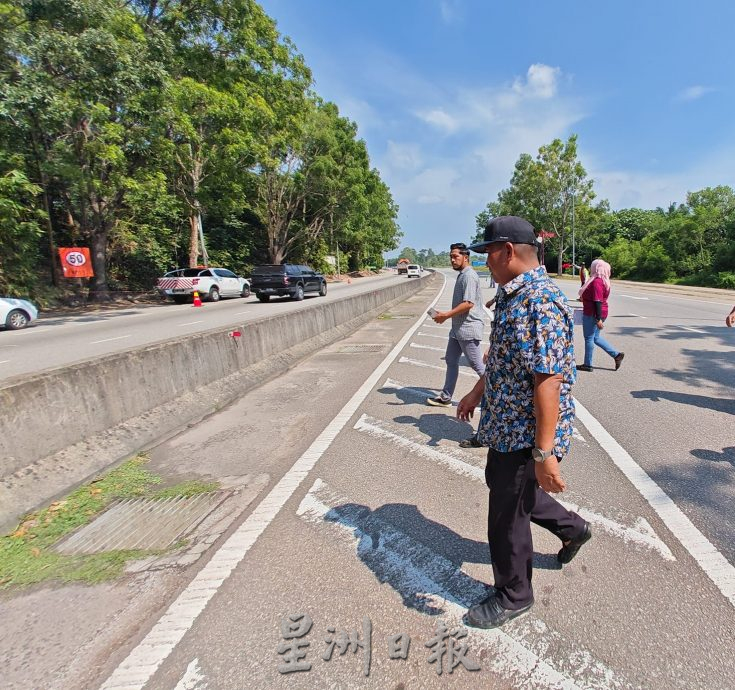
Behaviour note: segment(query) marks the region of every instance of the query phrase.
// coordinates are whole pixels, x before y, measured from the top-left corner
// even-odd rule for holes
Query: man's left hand
[[[563,492],[566,487],[566,485],[560,474],[559,463],[556,457],[552,455],[542,463],[535,462],[535,471],[537,480],[540,487],[545,491],[549,493],[556,493]]]

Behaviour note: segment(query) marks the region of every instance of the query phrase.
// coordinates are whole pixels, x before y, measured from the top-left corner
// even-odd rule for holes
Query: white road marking
[[[188,326],[197,324],[202,323],[203,323],[203,319],[198,321],[185,323],[181,324],[176,324],[180,327]]]
[[[635,317],[645,319],[649,318],[647,317],[632,313],[631,313],[628,315]]]
[[[436,347],[423,345],[411,342],[409,347],[420,349],[430,350],[444,353],[446,348],[442,348]]]
[[[619,296],[626,297],[637,300],[644,300],[648,301],[650,298],[648,297],[644,297],[636,296],[620,293]]]
[[[678,325],[679,328],[696,333],[703,334],[708,334],[704,331],[700,330],[694,328],[688,327],[682,325]]]
[[[579,402],[575,401],[578,418],[618,467],[661,518],[666,526],[691,555],[721,592],[735,608],[735,569],[715,547],[695,526],[674,502],[633,459],[594,417]]]
[[[438,463],[457,474],[485,484],[484,469],[468,463],[443,450],[439,450],[411,440],[392,431],[389,424],[363,414],[354,426],[355,429],[386,440],[417,455]],[[633,544],[653,550],[666,560],[672,561],[676,560],[666,544],[659,539],[648,522],[642,517],[637,518],[635,527],[627,526],[575,504],[559,501],[567,509],[577,513],[585,520],[601,528],[610,535],[623,540],[627,544]]]
[[[146,636],[120,664],[102,686],[100,690],[141,690],[146,684],[188,631],[211,599],[245,556],[258,538],[270,524],[350,419],[421,325],[423,314],[387,355],[322,432],[249,516],[214,554],[210,560],[179,595]],[[440,291],[431,306],[439,300]]]
[[[128,335],[111,338],[95,341],[93,341],[89,344],[96,344],[108,342],[115,341],[128,338],[133,336],[130,334]]]
[[[432,392],[426,389],[422,389],[406,386],[389,378],[383,383],[383,388],[401,390],[410,394],[422,401],[426,401],[426,399]],[[455,407],[459,404],[456,400],[451,403]]]
[[[174,690],[207,690],[207,684],[199,666],[197,657],[188,666],[185,673],[175,687]]]
[[[2,360],[1,362],[0,360],[0,364],[8,363],[11,360]]]
[[[433,334],[424,333],[419,331],[416,335],[431,338],[440,339],[446,342],[447,340],[447,336],[441,336]]]
[[[487,585],[469,576],[456,564],[404,533],[377,511],[373,512],[335,493],[321,479],[317,478],[297,509],[297,514],[308,523],[335,528],[340,541],[355,549],[366,566],[379,573],[379,582],[386,582],[415,607],[441,616],[447,626],[463,625],[462,618],[467,608],[487,595]],[[534,618],[535,610],[525,618],[533,617],[533,625],[521,627],[518,620],[502,629],[484,630],[467,627],[471,659],[479,646],[484,652],[483,667],[513,679],[513,687],[574,689],[594,687],[615,688],[627,687],[625,680],[614,675],[612,670],[597,661],[575,641],[571,643],[549,629],[543,621]],[[557,650],[557,658],[549,659],[546,652],[550,647]]]
[[[426,368],[430,368],[442,371],[445,371],[445,367],[436,365],[429,364],[424,362],[405,357],[401,357],[398,361],[401,363],[405,363]],[[464,371],[460,367],[459,375],[471,376],[477,379],[477,374]]]
[[[425,328],[429,328],[446,331],[452,330],[450,326],[429,325],[429,324],[424,323],[420,325]]]

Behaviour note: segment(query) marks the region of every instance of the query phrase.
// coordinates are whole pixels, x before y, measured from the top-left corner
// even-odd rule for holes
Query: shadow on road
[[[370,568],[381,583],[387,583],[401,595],[405,606],[430,615],[439,615],[445,612],[443,605],[445,600],[466,608],[487,596],[490,586],[462,572],[461,568],[464,563],[477,563],[487,565],[491,563],[489,549],[487,543],[465,538],[441,524],[426,518],[414,504],[386,504],[374,510],[360,504],[348,503],[329,509],[324,520],[339,524],[353,531],[358,540],[357,553],[365,565]],[[545,569],[561,569],[555,555],[534,554],[533,567]]]
[[[475,431],[471,425],[447,414],[435,413],[429,413],[418,416],[403,415],[394,418],[395,423],[412,425],[429,438],[426,445],[437,446],[440,440],[445,439],[458,442],[473,435]]]
[[[733,415],[735,415],[735,400],[660,390],[640,390],[631,392],[632,397],[640,399],[649,399],[655,402],[662,400],[667,400],[685,405],[690,405],[699,408],[705,408]]]

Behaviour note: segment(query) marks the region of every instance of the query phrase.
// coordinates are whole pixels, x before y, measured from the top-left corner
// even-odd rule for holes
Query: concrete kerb
[[[294,312],[269,317],[240,326],[241,338],[229,337],[230,327],[172,340],[43,373],[0,387],[0,529],[11,528],[20,515],[62,494],[106,468],[156,444],[233,402],[249,390],[281,374],[316,350],[345,337],[382,312],[422,289],[437,276],[433,273],[416,279]]]

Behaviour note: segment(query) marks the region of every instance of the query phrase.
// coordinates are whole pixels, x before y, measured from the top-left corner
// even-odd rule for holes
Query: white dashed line
[[[416,335],[430,338],[439,339],[446,341],[447,340],[447,336],[443,336],[431,334],[420,332],[419,331]]]
[[[1,362],[0,360],[0,364],[8,363],[11,360],[2,360]]]
[[[637,300],[645,300],[647,301],[651,298],[646,297],[642,297],[625,294],[621,294],[618,296],[626,297]]]
[[[647,317],[632,313],[631,313],[628,315],[635,317],[645,319],[649,318]]]
[[[129,335],[122,336],[106,339],[95,341],[93,341],[89,344],[98,344],[102,343],[115,341],[128,338],[133,336]]]
[[[203,320],[198,320],[200,321],[191,322],[180,324],[177,325],[180,327],[181,327],[193,325],[203,323]]]
[[[661,518],[667,527],[696,561],[729,602],[735,607],[735,569],[705,536],[695,526],[667,494],[650,477],[587,410],[580,402],[575,400],[578,418],[618,467]]]
[[[444,353],[446,348],[442,348],[424,345],[419,344],[415,343],[410,343],[410,347],[419,349],[430,350]]]
[[[410,365],[416,366],[438,370],[443,372],[447,369],[443,366],[440,366],[429,364],[428,363],[412,359],[410,358],[402,357],[398,360],[400,364],[401,363],[412,364]],[[459,374],[461,375],[475,377],[473,378],[478,378],[477,374],[473,372],[468,372],[464,371],[460,368]]]
[[[704,331],[693,328],[680,325],[676,326],[678,327],[691,332],[702,334],[708,334]]]

